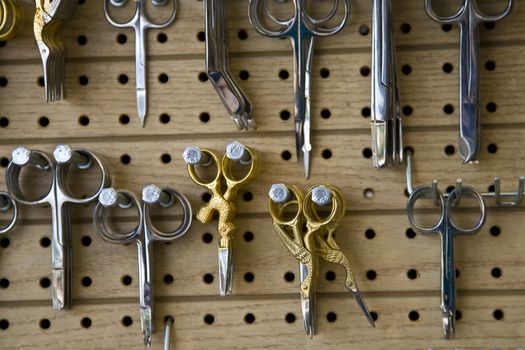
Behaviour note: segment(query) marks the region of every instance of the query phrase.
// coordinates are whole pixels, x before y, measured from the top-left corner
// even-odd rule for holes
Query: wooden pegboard
[[[404,210],[406,205],[404,168],[375,170],[363,151],[370,147],[369,118],[365,117],[370,103],[370,34],[361,35],[360,28],[371,25],[371,1],[353,0],[351,23],[338,35],[318,41],[314,64],[312,109],[314,150],[311,181],[306,181],[294,157],[293,118],[283,119],[293,106],[292,79],[281,80],[279,71],[293,72],[289,41],[272,40],[258,35],[247,22],[247,0],[229,0],[230,35],[232,71],[248,78],[239,82],[253,102],[258,131],[238,133],[210,84],[198,79],[204,68],[203,17],[201,0],[180,0],[178,20],[168,30],[149,32],[149,113],[146,129],[140,129],[135,109],[133,32],[114,29],[104,19],[101,0],[81,1],[74,19],[61,30],[69,54],[66,70],[67,100],[52,104],[44,104],[40,61],[32,33],[32,1],[24,0],[26,17],[21,34],[0,49],[0,76],[8,80],[0,91],[0,157],[0,165],[5,168],[12,148],[20,143],[49,152],[58,141],[84,147],[103,154],[112,166],[116,187],[137,191],[147,183],[169,184],[187,194],[194,208],[201,206],[203,190],[191,182],[180,154],[188,143],[220,150],[232,139],[238,139],[263,153],[263,169],[259,179],[240,193],[234,296],[218,298],[216,237],[209,244],[203,235],[214,232],[214,225],[193,224],[191,232],[171,245],[157,244],[155,269],[157,329],[166,315],[175,316],[175,349],[325,349],[516,349],[525,347],[525,239],[521,233],[524,211],[490,208],[486,225],[478,235],[456,239],[456,253],[459,318],[456,341],[443,341],[439,297],[439,239],[411,235]],[[405,113],[405,143],[415,150],[415,180],[418,185],[437,178],[445,188],[461,175],[466,183],[485,191],[496,174],[502,177],[504,190],[515,190],[517,176],[525,173],[523,145],[525,130],[522,119],[525,70],[525,9],[519,2],[507,20],[480,29],[482,44],[480,66],[483,142],[479,166],[462,166],[457,150],[458,94],[458,28],[445,31],[426,16],[421,0],[393,0],[394,7],[402,106]],[[46,278],[50,278],[49,209],[23,207],[21,222],[0,243],[0,327],[0,348],[141,349],[135,246],[106,245],[96,235],[90,223],[91,207],[74,208],[74,309],[62,313],[52,312]],[[342,284],[342,269],[323,263],[318,302],[319,333],[312,341],[303,334],[297,282],[297,264],[274,233],[266,209],[266,194],[271,183],[293,179],[303,187],[327,181],[343,189],[349,211],[336,237],[349,256],[369,308],[377,314],[376,329],[370,328]],[[365,188],[375,191],[372,200],[362,196]],[[154,347],[161,348],[161,333],[155,333]],[[253,323],[244,322],[248,312],[256,316]],[[243,192],[252,192],[253,200],[242,200]],[[163,154],[172,156],[169,163],[160,161]],[[283,151],[292,153],[291,160],[283,160]],[[321,69],[330,70],[327,79],[320,76]],[[118,82],[121,75],[129,77],[126,85]],[[169,77],[165,84],[158,80],[162,73]],[[499,278],[492,277],[495,267],[502,272]],[[206,315],[213,315],[213,324],[204,322]],[[329,160],[322,156],[324,150],[332,151]],[[6,187],[2,176],[0,188]]]

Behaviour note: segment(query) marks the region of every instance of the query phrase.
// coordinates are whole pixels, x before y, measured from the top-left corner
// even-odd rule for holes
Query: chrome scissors
[[[362,298],[348,260],[333,238],[335,230],[345,215],[345,204],[341,193],[334,186],[314,186],[304,195],[298,187],[281,184],[275,184],[270,188],[268,206],[273,222],[274,229],[287,248],[300,263],[301,288],[301,301],[305,333],[312,338],[316,333],[315,310],[315,293],[318,277],[319,259],[342,265],[346,272],[345,286],[354,296],[361,310],[373,327],[374,321]],[[324,206],[331,204],[331,212],[326,216],[322,216],[318,213],[317,208]],[[288,207],[293,207],[297,210],[291,218],[288,217]],[[303,226],[307,226],[304,232]]]
[[[455,266],[454,268],[454,246],[453,244],[454,236],[463,235],[473,235],[480,231],[484,224],[486,219],[486,208],[484,200],[481,194],[474,188],[467,186],[462,186],[459,181],[455,188],[448,194],[442,194],[437,188],[437,182],[434,181],[433,185],[420,186],[413,191],[408,200],[407,211],[408,219],[411,226],[415,231],[423,235],[441,235],[441,306],[445,339],[450,339],[454,337],[455,333],[456,307]],[[469,228],[463,228],[459,227],[454,223],[451,215],[454,207],[458,207],[461,197],[469,197],[474,198],[479,206],[480,212],[480,217],[478,223]],[[415,208],[416,202],[421,199],[433,199],[435,205],[440,206],[441,210],[441,215],[438,222],[434,226],[428,227],[419,226],[415,218]]]
[[[159,29],[166,28],[174,22],[177,14],[177,0],[173,0],[173,11],[169,19],[162,23],[153,23],[145,16],[145,6],[146,0],[135,0],[136,6],[134,16],[127,22],[123,23],[115,21],[110,14],[109,5],[110,4],[116,7],[121,7],[125,5],[128,0],[104,0],[104,12],[108,22],[115,27],[120,28],[133,28],[135,32],[136,91],[138,116],[142,127],[144,127],[147,110],[147,82],[146,41],[146,31],[149,29]],[[154,6],[166,6],[169,0],[151,0]]]
[[[8,223],[0,227],[0,235],[9,232],[13,228],[16,223],[18,219],[18,206],[16,202],[8,193],[4,192],[0,192],[0,212],[7,212],[12,209],[12,214],[10,219]]]
[[[67,145],[57,145],[53,153],[53,159],[42,151],[30,150],[24,147],[17,147],[12,153],[12,159],[8,166],[6,173],[6,182],[10,195],[19,203],[27,205],[47,205],[51,206],[52,232],[51,240],[52,244],[52,305],[55,310],[63,310],[71,307],[72,295],[72,248],[69,207],[70,204],[87,204],[95,200],[103,188],[110,186],[111,181],[109,169],[104,159],[92,152],[85,149],[73,148]],[[20,185],[21,170],[27,167],[32,167],[42,171],[51,172],[51,182],[48,192],[37,199],[28,198]],[[98,189],[92,194],[79,198],[71,191],[71,176],[68,172],[74,167],[84,171],[91,168],[95,163],[100,169],[100,183]]]
[[[305,178],[309,178],[310,172],[310,154],[312,147],[310,138],[311,118],[310,104],[311,100],[311,75],[313,63],[315,38],[331,36],[342,30],[348,21],[350,10],[350,0],[344,0],[344,15],[340,23],[328,29],[323,26],[335,17],[339,8],[340,0],[334,0],[334,5],[329,14],[322,18],[318,19],[313,18],[306,12],[306,0],[293,0],[294,10],[294,15],[288,19],[282,20],[275,17],[270,11],[269,0],[249,0],[249,19],[251,24],[260,34],[270,37],[284,38],[289,37],[292,42],[294,66],[294,87],[295,91],[294,104],[296,147],[298,162],[303,162]],[[261,12],[263,12],[268,20],[281,28],[277,30],[267,27],[261,20]]]
[[[465,163],[475,161],[480,147],[481,131],[480,127],[479,106],[479,24],[485,22],[495,22],[500,20],[507,16],[511,11],[513,6],[513,0],[509,0],[506,9],[498,15],[490,16],[483,14],[479,9],[475,0],[464,0],[462,5],[458,12],[451,16],[447,17],[440,16],[435,13],[432,7],[432,0],[425,0],[425,6],[428,16],[439,23],[448,24],[457,23],[460,29],[460,128],[459,149]]]
[[[402,125],[399,92],[396,69],[396,46],[392,26],[391,0],[373,0],[372,57],[372,113],[371,117],[373,162],[374,166],[379,168],[403,163]]]
[[[154,309],[153,304],[154,299],[153,284],[153,242],[158,241],[165,242],[172,241],[184,235],[190,228],[192,221],[192,211],[190,203],[184,195],[170,188],[161,188],[154,185],[149,185],[142,190],[142,202],[140,202],[134,194],[125,190],[116,190],[112,188],[105,189],[100,193],[99,200],[94,210],[93,222],[99,236],[104,240],[111,243],[127,244],[136,241],[138,250],[138,264],[140,304],[140,317],[145,346],[149,348],[152,344],[153,322],[154,318],[153,313]],[[173,207],[175,200],[179,202],[182,208],[182,220],[179,227],[170,232],[162,232],[153,225],[150,210],[155,205],[165,208]],[[125,209],[133,208],[137,211],[138,221],[136,227],[126,232],[119,232],[111,227],[109,208],[116,206]]]
[[[199,210],[196,216],[201,223],[210,223],[216,211],[219,215],[218,225],[219,243],[218,253],[219,261],[219,287],[221,297],[232,293],[233,277],[233,253],[235,242],[236,227],[233,221],[236,215],[236,207],[235,202],[238,191],[245,185],[252,181],[258,174],[260,170],[260,157],[256,152],[238,142],[232,142],[227,147],[227,151],[222,160],[212,150],[190,146],[185,149],[183,157],[188,167],[188,171],[191,178],[196,184],[205,188],[211,192],[211,200]],[[197,172],[196,166],[208,167],[214,164],[217,168],[217,173],[213,180],[208,182],[200,177]],[[250,168],[242,179],[236,179],[233,173],[233,166],[235,162]]]

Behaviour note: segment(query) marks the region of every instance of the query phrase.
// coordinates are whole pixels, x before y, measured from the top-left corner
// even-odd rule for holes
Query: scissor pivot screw
[[[312,201],[319,206],[323,206],[328,204],[331,203],[332,199],[332,194],[331,190],[326,187],[321,185],[316,187],[312,190]]]
[[[28,149],[22,146],[21,146],[12,151],[12,159],[13,163],[17,165],[22,166],[28,163],[30,159],[31,155],[31,151]]]
[[[117,202],[118,194],[116,190],[112,188],[107,188],[102,190],[99,196],[99,203],[105,207],[110,207],[115,206]]]
[[[237,141],[236,141],[227,145],[226,153],[228,158],[235,161],[239,161],[242,164],[246,165],[250,163],[251,161],[251,156],[244,145],[241,143]]]
[[[273,184],[270,189],[269,194],[270,199],[274,202],[278,204],[283,204],[289,201],[290,197],[290,192],[286,186],[287,185],[281,184]]]

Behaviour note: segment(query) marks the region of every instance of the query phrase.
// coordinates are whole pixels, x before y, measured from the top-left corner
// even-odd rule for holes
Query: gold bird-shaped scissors
[[[345,215],[345,204],[341,192],[332,186],[313,186],[304,196],[298,187],[281,184],[274,184],[271,188],[269,194],[269,209],[275,231],[288,249],[300,264],[302,309],[305,331],[311,338],[316,333],[315,312],[315,293],[318,277],[319,259],[342,265],[346,272],[345,286],[354,296],[363,313],[374,327],[374,321],[362,298],[348,260],[333,238],[335,230]],[[323,217],[317,212],[317,208],[331,204],[331,210],[329,216]],[[288,213],[292,205],[297,210],[291,218]]]

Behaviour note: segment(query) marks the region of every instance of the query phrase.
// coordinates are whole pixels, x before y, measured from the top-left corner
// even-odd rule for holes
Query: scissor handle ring
[[[250,148],[246,147],[246,152],[248,152],[250,156],[251,160],[250,169],[244,177],[240,179],[236,179],[233,175],[232,171],[232,167],[233,161],[224,154],[222,162],[222,167],[223,175],[227,181],[230,187],[234,187],[249,183],[252,180],[257,176],[260,170],[260,159],[259,155],[252,151]]]
[[[5,200],[7,204],[1,208],[0,207],[0,211],[6,211],[10,209],[11,208],[13,208],[13,214],[11,220],[5,225],[0,227],[0,235],[8,232],[13,228],[16,223],[18,219],[18,207],[17,203],[8,193],[4,192],[0,192],[0,197],[1,197]]]
[[[495,22],[500,20],[504,18],[512,11],[513,7],[514,0],[508,0],[507,6],[500,14],[494,15],[488,15],[482,14],[478,7],[476,2],[474,2],[475,14],[477,19],[482,22]]]
[[[17,33],[20,28],[22,23],[21,24],[22,9],[18,2],[11,0],[7,0],[9,1],[9,5],[12,11],[12,16],[10,28],[4,31],[4,26],[7,20],[7,9],[3,0],[2,3],[2,8],[4,11],[0,25],[0,29],[2,32],[0,35],[0,40],[5,41],[9,40]]]
[[[110,13],[109,7],[110,3],[110,0],[104,0],[104,6],[103,8],[106,19],[112,26],[119,28],[130,28],[135,27],[138,21],[140,14],[140,7],[141,5],[138,1],[137,4],[135,13],[133,16],[128,22],[118,22],[114,20]],[[114,7],[116,5],[110,4]]]
[[[219,180],[223,173],[221,165],[220,159],[215,153],[210,150],[206,149],[201,149],[202,153],[208,156],[214,161],[210,162],[215,164],[217,167],[217,173],[214,179],[210,182],[206,182],[200,178],[195,169],[195,165],[189,164],[187,165],[189,174],[191,178],[194,182],[200,186],[207,188],[211,190],[215,188],[216,184]]]
[[[90,167],[94,164],[98,165],[101,172],[101,180],[98,188],[96,192],[84,198],[76,198],[69,189],[67,181],[68,172],[71,166],[75,166],[75,163],[58,164],[56,169],[57,179],[57,187],[67,197],[66,201],[77,204],[86,204],[96,200],[103,189],[111,186],[111,179],[110,168],[104,159],[91,151],[84,149],[75,148],[72,151],[80,154],[88,158],[89,164],[86,168]],[[81,168],[78,165],[77,168]]]
[[[455,231],[454,233],[457,235],[469,235],[474,234],[479,232],[484,225],[486,218],[486,207],[485,202],[481,194],[477,190],[472,187],[468,186],[462,186],[460,190],[456,189],[450,192],[449,196],[447,200],[446,210],[448,210],[448,219],[452,227]],[[481,214],[478,223],[472,227],[467,229],[457,226],[453,221],[450,211],[455,200],[458,195],[461,196],[465,194],[472,196],[478,203]]]
[[[327,186],[332,193],[331,210],[329,215],[325,218],[321,218],[315,209],[317,205],[313,202],[312,197],[313,191],[316,186],[312,186],[309,190],[305,196],[304,200],[304,204],[303,213],[307,221],[314,224],[322,226],[326,226],[330,224],[337,224],[341,220],[344,215],[345,211],[345,205],[343,197],[339,190],[331,186]]]
[[[136,226],[129,231],[123,232],[118,232],[111,227],[109,217],[109,208],[105,207],[99,202],[96,205],[93,212],[93,224],[95,227],[97,234],[106,242],[117,244],[124,244],[129,243],[137,239],[137,237],[143,232],[143,210],[136,196],[131,192],[124,190],[117,190],[117,193],[123,195],[129,199],[131,204],[122,209],[132,208],[134,207],[138,213],[138,221]]]
[[[351,5],[350,0],[344,0],[344,14],[340,23],[329,28],[325,28],[319,27],[323,24],[331,20],[336,14],[339,7],[339,0],[334,0],[334,6],[331,12],[326,16],[320,19],[315,19],[311,17],[305,10],[304,15],[308,20],[305,24],[308,29],[315,35],[321,37],[325,37],[329,36],[334,35],[343,29],[346,25],[350,16],[350,7]]]
[[[188,231],[191,226],[192,220],[192,210],[190,202],[184,195],[173,189],[169,188],[163,188],[162,191],[168,194],[172,198],[171,205],[163,207],[172,207],[175,198],[180,203],[182,207],[183,219],[178,228],[173,231],[167,232],[163,232],[157,229],[152,223],[150,211],[151,205],[143,202],[143,210],[145,219],[145,223],[155,240],[164,242],[173,240],[181,237]]]
[[[277,37],[281,38],[289,35],[289,34],[293,29],[298,19],[297,12],[297,6],[296,1],[298,0],[293,0],[294,5],[296,14],[286,21],[281,21],[277,20],[274,16],[270,14],[269,19],[273,22],[284,27],[280,30],[272,30],[266,27],[262,24],[260,20],[259,15],[260,0],[250,0],[249,3],[249,13],[248,11],[249,20],[254,29],[262,35],[269,37]]]
[[[164,28],[168,26],[174,22],[176,18],[178,9],[178,0],[173,0],[173,9],[172,14],[169,19],[162,23],[154,23],[149,20],[146,18],[144,18],[145,26],[146,29],[160,29]]]
[[[425,9],[429,17],[435,21],[439,23],[446,24],[452,24],[458,22],[464,15],[468,8],[468,4],[470,0],[464,0],[462,5],[458,12],[451,16],[440,16],[435,13],[432,6],[432,0],[425,0]]]
[[[36,205],[48,203],[51,201],[50,196],[54,196],[53,190],[56,185],[56,163],[48,155],[41,151],[33,150],[32,153],[36,154],[44,159],[46,163],[46,167],[34,166],[41,170],[51,170],[51,174],[52,180],[48,191],[46,192],[40,197],[35,200],[29,200],[23,193],[20,186],[20,172],[24,166],[32,166],[29,164],[22,166],[15,164],[12,160],[9,164],[6,171],[6,185],[9,193],[15,201],[27,205]]]
[[[425,235],[429,235],[434,234],[439,232],[439,229],[443,223],[445,219],[445,201],[442,193],[437,189],[437,195],[441,209],[441,215],[438,223],[431,227],[423,227],[417,224],[415,220],[415,203],[421,198],[433,198],[434,194],[434,188],[430,185],[425,185],[417,188],[413,191],[408,200],[407,207],[407,214],[409,222],[411,227],[419,233]]]
[[[284,204],[280,204],[276,203],[270,198],[268,198],[268,206],[270,214],[274,223],[281,226],[288,225],[292,225],[296,224],[300,222],[304,212],[304,195],[301,190],[297,187],[292,185],[286,185],[292,196],[288,202]],[[285,205],[292,205],[293,204],[297,204],[297,213],[293,218],[289,220],[285,220],[282,215],[282,210]]]

